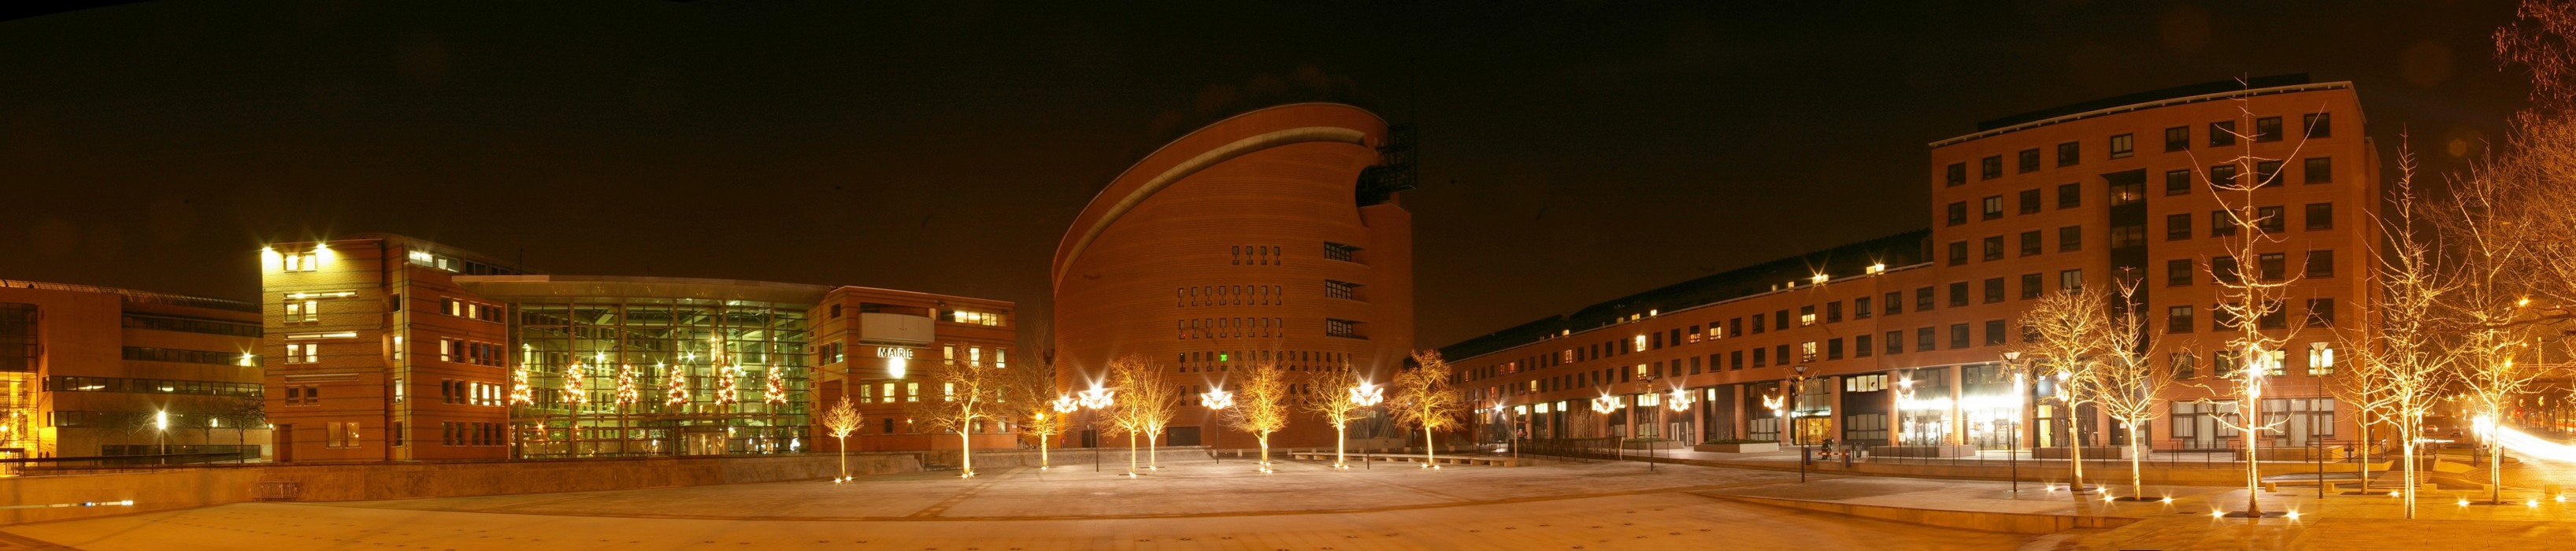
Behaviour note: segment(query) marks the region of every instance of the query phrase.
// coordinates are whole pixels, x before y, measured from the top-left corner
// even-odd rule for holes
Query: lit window
[[[2308,359],[2308,376],[2333,376],[2336,358],[2335,350],[2329,342],[2315,342],[2309,344]]]
[[[905,385],[905,402],[918,402],[919,382],[907,382]]]

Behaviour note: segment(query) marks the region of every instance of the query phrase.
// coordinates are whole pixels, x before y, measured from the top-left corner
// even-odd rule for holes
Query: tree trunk
[[[2403,496],[2402,503],[2405,518],[2415,518],[2417,481],[2416,446],[2416,432],[2420,429],[2418,425],[2419,421],[2409,418],[2401,419],[2402,454],[2404,459],[2402,481],[2404,486],[2401,490]]]
[[[1436,448],[1436,444],[1435,437],[1429,425],[1425,424],[1426,447],[1425,452],[1425,468],[1437,468],[1433,455]]]
[[[846,437],[836,437],[837,444],[836,449],[836,453],[838,457],[839,467],[840,479],[847,479],[846,454]]]
[[[1159,470],[1159,461],[1158,457],[1159,441],[1159,430],[1152,434],[1148,434],[1148,466],[1149,470]]]
[[[1130,456],[1130,468],[1128,473],[1131,477],[1135,475],[1138,459],[1138,451],[1134,436],[1131,432],[1129,435],[1131,455]]]
[[[969,432],[962,429],[958,431],[961,441],[961,468],[963,477],[970,477],[975,474],[972,468],[971,451],[971,438]]]
[[[2142,484],[2142,459],[2145,451],[2140,435],[2140,430],[2137,422],[2128,422],[2128,431],[2132,452],[2133,488],[2133,498],[2143,499]]]
[[[2068,442],[2072,483],[2070,495],[2080,494],[2088,490],[2083,482],[2082,459],[2082,422],[2086,417],[2078,406],[2070,406],[2068,420],[2070,437]]]
[[[1258,435],[1257,440],[1260,447],[1260,463],[1263,471],[1267,472],[1271,470],[1268,452],[1268,437],[1270,433],[1265,432]]]
[[[1336,444],[1336,457],[1335,468],[1346,468],[1346,423],[1341,423],[1336,426],[1337,437]]]
[[[2259,466],[2259,435],[2261,428],[2259,390],[2239,404],[2245,420],[2245,430],[2240,431],[2240,436],[2245,442],[2247,453],[2246,457],[2248,500],[2246,512],[2249,518],[2261,518],[2258,498],[2260,493]]]
[[[1041,435],[1039,439],[1041,454],[1041,470],[1048,470],[1051,466],[1047,449],[1049,435]]]

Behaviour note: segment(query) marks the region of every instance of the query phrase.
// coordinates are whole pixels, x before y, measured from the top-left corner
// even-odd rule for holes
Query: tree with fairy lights
[[[1341,368],[1319,374],[1311,380],[1303,404],[1306,410],[1316,414],[1334,426],[1337,435],[1334,469],[1347,469],[1346,456],[1347,428],[1350,423],[1362,417],[1365,409],[1374,405],[1383,398],[1383,389],[1364,380],[1353,367],[1346,363]]]
[[[1234,407],[1222,409],[1225,427],[1254,434],[1260,450],[1259,469],[1264,472],[1272,472],[1268,454],[1268,443],[1272,434],[1284,429],[1288,422],[1293,403],[1286,371],[1278,362],[1278,355],[1275,351],[1256,360],[1244,381],[1238,384],[1235,394],[1241,398]]]
[[[687,368],[682,365],[672,365],[667,368],[664,376],[665,396],[665,407],[674,413],[685,412],[690,399]]]
[[[2237,97],[2238,115],[2233,127],[2213,127],[2210,132],[2227,134],[2239,147],[2235,155],[2196,173],[2211,189],[2220,209],[2212,215],[2220,218],[2212,233],[2221,238],[2224,253],[2208,258],[2205,271],[2220,291],[2212,314],[2219,326],[2235,330],[2224,342],[2226,350],[2213,362],[2230,387],[2209,389],[2215,394],[2236,396],[2231,405],[2203,398],[2199,403],[2234,407],[2238,416],[2216,418],[2218,425],[2237,432],[2245,447],[2246,510],[2233,515],[2256,519],[2267,515],[2260,510],[2260,448],[2267,432],[2279,432],[2281,422],[2263,420],[2261,400],[2271,385],[2270,377],[2282,374],[2286,346],[2294,334],[2285,320],[2289,289],[2302,278],[2287,267],[2284,232],[2288,216],[2282,208],[2259,206],[2256,191],[2282,185],[2286,171],[2273,169],[2286,159],[2296,159],[2313,128],[2278,128],[2273,132],[2296,131],[2302,136],[2285,148],[2269,148],[2275,156],[2258,155],[2253,144],[2283,141],[2286,137],[2262,135],[2246,98]]]
[[[577,361],[569,365],[564,372],[561,390],[564,395],[563,402],[576,407],[588,404],[590,400],[586,393],[585,368],[583,364]]]
[[[718,370],[720,380],[715,396],[715,404],[720,407],[728,406],[741,402],[741,395],[739,381],[744,371],[737,365],[725,365]]]
[[[788,400],[788,392],[782,369],[777,367],[765,370],[764,387],[764,403],[773,406],[786,404]]]
[[[846,465],[846,437],[854,433],[864,420],[847,396],[843,396],[834,406],[824,412],[820,420],[838,442],[836,453],[839,457],[840,476],[834,479],[836,483],[850,480]]]
[[[1417,365],[1395,375],[1394,420],[1398,425],[1419,427],[1425,435],[1425,468],[1439,469],[1434,460],[1436,432],[1460,425],[1460,415],[1468,409],[1463,399],[1454,388],[1451,379],[1453,369],[1436,350],[1416,351],[1412,356]]]
[[[509,404],[516,406],[533,404],[533,389],[527,367],[523,364],[514,368],[512,372],[512,383],[508,400]]]

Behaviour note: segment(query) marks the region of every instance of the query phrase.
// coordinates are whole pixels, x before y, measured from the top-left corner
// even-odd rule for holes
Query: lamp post
[[[1764,406],[1774,413],[1775,429],[1780,435],[1792,435],[1787,427],[1788,423],[1786,418],[1788,393],[1784,387],[1778,395],[1763,396]],[[1798,462],[1801,483],[1805,481],[1805,450],[1801,448],[1801,458]]]
[[[1691,410],[1695,401],[1692,395],[1686,389],[1676,388],[1669,392],[1665,400],[1666,409],[1678,413]],[[1672,435],[1667,435],[1667,439],[1679,444],[1680,440]],[[1650,472],[1654,471],[1654,461],[1649,460]],[[1659,448],[1649,452],[1660,457]]]
[[[1221,458],[1218,454],[1217,449],[1220,445],[1223,428],[1222,423],[1222,412],[1233,405],[1232,393],[1223,390],[1219,386],[1208,392],[1201,394],[1202,404],[1213,412],[1220,413],[1219,420],[1214,432],[1215,436],[1211,437],[1211,459],[1216,464],[1221,464]],[[1271,472],[1267,464],[1263,464],[1260,469],[1265,473]]]
[[[156,411],[154,421],[156,432],[156,442],[159,448],[160,459],[161,463],[167,465],[167,454],[166,435],[168,427],[168,416],[166,410]]]
[[[1349,389],[1353,403],[1363,408],[1374,407],[1385,401],[1384,388],[1363,380],[1359,385]],[[1363,460],[1364,468],[1372,468],[1373,456],[1364,455]],[[1347,469],[1346,464],[1339,468]]]
[[[2007,455],[2011,473],[2012,494],[2018,496],[2018,475],[2017,464],[2018,455],[2019,423],[2021,419],[2023,404],[2021,388],[2024,382],[2024,374],[2020,372],[2018,360],[2021,354],[2017,351],[2008,351],[2003,354],[2006,362],[2006,369],[2012,371],[2014,380],[2009,390],[2013,398],[2013,402],[2016,407],[2015,417],[2008,425],[2012,433]]]
[[[1079,393],[1078,405],[1086,410],[1101,410],[1114,406],[1114,391],[1103,388],[1095,387]],[[1095,472],[1099,472],[1101,467],[1100,456],[1096,439],[1091,447],[1095,461]],[[1086,412],[1085,419],[1090,420],[1093,414]]]

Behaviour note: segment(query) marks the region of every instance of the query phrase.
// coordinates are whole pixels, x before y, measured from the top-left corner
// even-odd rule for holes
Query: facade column
[[[1920,436],[1911,434],[1906,422],[1911,419],[1907,412],[1905,400],[1898,390],[1897,381],[1891,380],[1885,393],[1889,404],[1887,421],[1893,428],[1889,432],[1889,446],[1904,446],[1908,437],[1920,438]],[[1912,373],[1908,372],[1901,376],[1906,380],[1911,380]],[[1896,378],[1900,376],[1890,372],[1890,378]]]
[[[1749,438],[1749,417],[1748,413],[1754,405],[1747,401],[1747,384],[1740,383],[1728,385],[1728,391],[1734,398],[1730,422],[1735,438]]]
[[[1962,405],[1965,365],[1947,368],[1942,378],[1947,382],[1950,404],[1948,410],[1949,420],[1945,438],[1946,444],[1965,444],[1968,440],[1968,425],[1964,420],[1964,409]]]
[[[1837,375],[1812,379],[1830,385],[1828,389],[1824,423],[1827,428],[1827,439],[1848,443],[1841,418],[1843,413],[1843,384],[1844,376]]]

